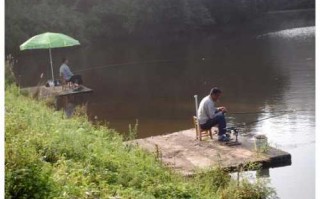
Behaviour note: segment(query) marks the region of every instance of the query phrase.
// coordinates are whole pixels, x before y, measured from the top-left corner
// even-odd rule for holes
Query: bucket
[[[48,87],[54,87],[54,82],[52,80],[48,80],[45,86]]]
[[[268,140],[266,136],[262,134],[258,134],[260,135],[255,135],[255,150],[258,152],[263,152],[267,151],[268,147],[267,149],[268,145]]]
[[[61,84],[60,80],[56,80],[52,81],[53,80],[48,80],[46,84],[46,87],[52,87],[61,85]]]

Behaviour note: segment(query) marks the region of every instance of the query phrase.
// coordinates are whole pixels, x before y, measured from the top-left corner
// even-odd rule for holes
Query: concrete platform
[[[51,97],[58,97],[71,95],[78,94],[90,93],[94,91],[93,90],[84,86],[83,85],[81,90],[75,90],[71,88],[62,89],[62,86],[48,87],[42,86],[38,86],[40,87],[30,87],[21,89],[21,91],[26,92],[32,95],[32,96],[36,96],[39,99],[43,99]]]
[[[291,155],[288,153],[272,147],[268,147],[266,152],[256,152],[254,145],[254,140],[247,137],[239,136],[240,145],[232,146],[228,146],[217,141],[217,135],[214,135],[213,140],[206,138],[202,141],[195,140],[195,129],[190,129],[170,134],[134,140],[129,142],[131,144],[137,144],[142,148],[152,153],[155,153],[163,163],[186,176],[194,174],[198,169],[209,169],[215,166],[220,166],[229,171],[237,171],[240,167],[250,171],[254,169],[249,167],[254,163],[258,163],[264,168],[284,166],[291,165]]]
[[[57,93],[57,96],[63,96],[75,94],[80,94],[89,93],[93,92],[93,90],[84,86],[81,86],[81,89],[72,89],[70,88],[65,90],[61,90],[61,91]]]

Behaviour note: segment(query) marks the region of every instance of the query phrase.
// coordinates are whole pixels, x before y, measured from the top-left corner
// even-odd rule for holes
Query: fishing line
[[[125,66],[141,64],[148,64],[165,63],[181,62],[184,61],[198,61],[202,62],[205,61],[205,58],[201,57],[203,58],[193,60],[185,59],[166,60],[154,60],[139,62],[131,62],[123,63],[113,64],[102,66],[96,67],[92,67],[79,70],[74,71],[76,72],[81,72],[90,70],[99,69],[103,69],[118,66]]]

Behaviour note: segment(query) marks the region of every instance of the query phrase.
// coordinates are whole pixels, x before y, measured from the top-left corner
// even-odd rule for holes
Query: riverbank
[[[158,198],[264,198],[273,192],[266,185],[259,182],[252,184],[244,180],[238,184],[220,169],[216,168],[205,174],[198,174],[192,178],[184,178],[161,164],[153,154],[147,153],[137,147],[124,145],[123,138],[116,132],[103,125],[94,125],[90,123],[85,115],[79,115],[67,120],[62,112],[58,112],[46,107],[44,102],[33,100],[20,94],[19,88],[9,85],[6,90],[5,103],[5,151],[6,171],[5,176],[6,198],[30,197],[34,198]]]

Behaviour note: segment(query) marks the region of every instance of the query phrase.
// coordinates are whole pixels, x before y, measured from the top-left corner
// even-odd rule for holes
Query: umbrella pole
[[[54,83],[54,79],[53,66],[52,57],[51,52],[51,48],[49,48],[49,54],[50,60],[51,70],[53,83]]]

